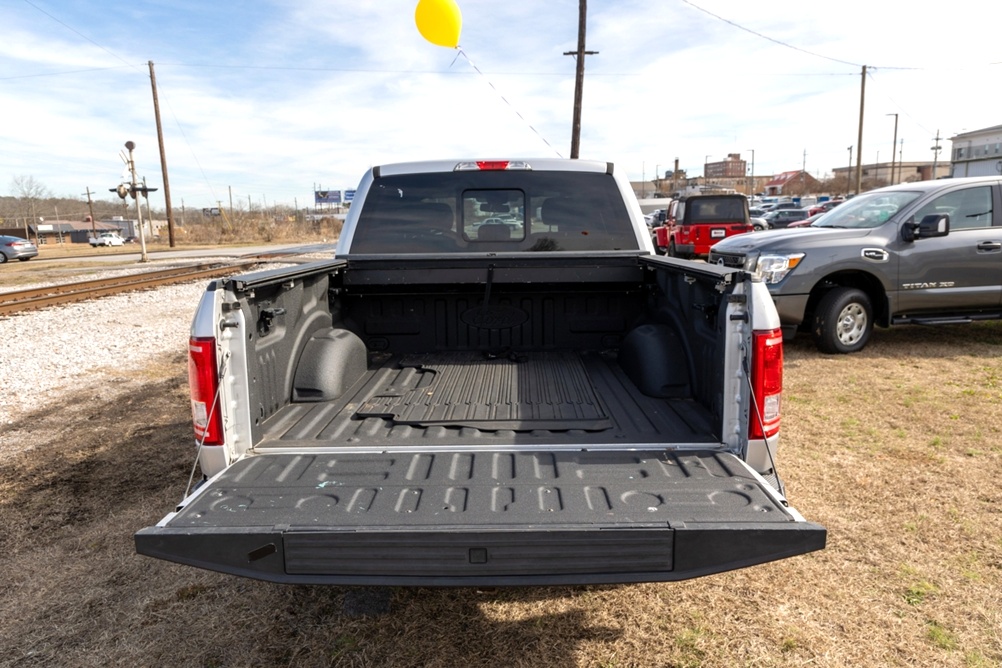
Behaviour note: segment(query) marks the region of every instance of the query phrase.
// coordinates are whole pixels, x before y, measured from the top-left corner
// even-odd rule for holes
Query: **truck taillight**
[[[211,337],[191,337],[189,344],[189,382],[195,438],[204,445],[223,445],[222,421],[219,406],[218,390],[219,382],[215,349],[215,339]]]
[[[766,331],[756,331],[753,335],[753,353],[751,373],[751,382],[755,406],[750,417],[749,439],[759,439],[774,436],[780,429],[783,362],[783,340],[780,328]]]

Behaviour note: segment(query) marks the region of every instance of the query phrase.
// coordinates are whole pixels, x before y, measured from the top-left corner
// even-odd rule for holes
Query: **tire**
[[[18,260],[22,262],[25,262],[30,260],[32,258],[28,257],[19,257]],[[3,259],[6,261],[6,258]]]
[[[667,255],[671,257],[678,257],[676,246],[674,239],[670,239],[667,254]]]
[[[0,264],[7,263],[8,259],[6,255],[2,253],[0,253]]]
[[[845,354],[857,352],[867,344],[873,329],[873,311],[870,299],[863,291],[853,288],[839,287],[831,290],[822,298],[814,314],[812,326],[812,336],[819,351],[826,354]]]

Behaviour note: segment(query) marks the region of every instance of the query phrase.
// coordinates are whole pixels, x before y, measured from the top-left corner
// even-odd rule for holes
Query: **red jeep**
[[[696,195],[671,201],[663,224],[654,229],[654,244],[658,252],[681,258],[706,257],[712,245],[724,238],[752,231],[754,226],[750,222],[747,198],[739,194],[720,195]]]

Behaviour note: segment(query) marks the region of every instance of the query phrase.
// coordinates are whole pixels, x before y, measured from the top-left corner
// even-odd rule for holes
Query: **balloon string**
[[[473,69],[477,72],[498,95],[527,126],[559,157],[563,158],[559,151],[556,150],[525,118],[504,96],[498,89],[473,62],[460,46],[456,46],[457,54],[450,67],[455,64],[461,54]]]

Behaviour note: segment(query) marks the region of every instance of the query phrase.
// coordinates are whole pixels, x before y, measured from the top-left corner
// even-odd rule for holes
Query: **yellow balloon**
[[[452,48],[458,46],[462,23],[462,16],[458,6],[454,0],[419,0],[415,12],[415,23],[420,33],[426,40],[435,45]]]

